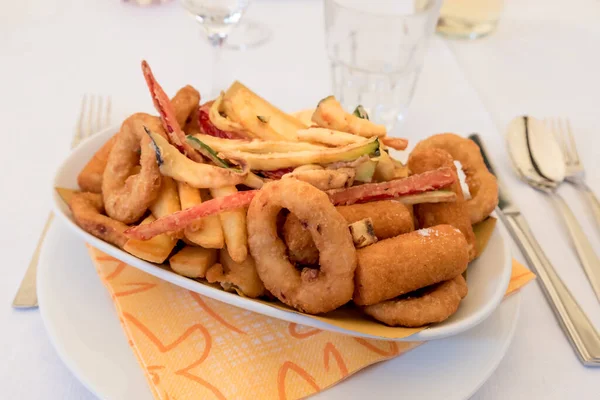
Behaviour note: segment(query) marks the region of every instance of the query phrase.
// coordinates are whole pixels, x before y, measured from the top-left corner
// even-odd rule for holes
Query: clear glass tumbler
[[[327,52],[331,62],[331,70],[333,85],[333,93],[347,111],[352,111],[359,103],[368,111],[371,120],[386,125],[389,131],[404,118],[412,97],[422,66],[428,40],[433,34],[439,14],[442,0],[381,0],[370,2],[362,0],[325,0],[325,24]]]

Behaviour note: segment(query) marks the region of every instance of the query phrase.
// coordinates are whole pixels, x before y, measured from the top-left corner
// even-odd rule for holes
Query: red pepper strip
[[[248,206],[258,190],[251,190],[249,191],[240,192],[220,198],[215,198],[194,206],[157,219],[151,223],[140,225],[128,229],[123,233],[130,238],[140,240],[148,240],[162,233],[178,231],[184,228],[198,219],[203,217],[238,208]]]
[[[171,143],[181,152],[194,161],[199,162],[203,161],[202,156],[186,142],[186,136],[176,119],[174,110],[170,100],[162,88],[156,80],[147,62],[144,60],[142,63],[142,70],[156,110],[159,112],[163,126],[169,137]]]
[[[331,201],[335,205],[348,205],[365,202],[379,200],[391,199],[405,195],[411,195],[439,189],[447,186],[455,182],[455,176],[450,168],[445,167],[435,170],[410,176],[406,178],[379,183],[373,183],[365,184],[344,189],[331,190],[327,192]]]
[[[226,131],[221,130],[214,126],[209,117],[209,112],[212,102],[207,102],[200,107],[198,115],[198,120],[201,133],[212,136],[220,138],[229,139],[249,139],[236,132]]]

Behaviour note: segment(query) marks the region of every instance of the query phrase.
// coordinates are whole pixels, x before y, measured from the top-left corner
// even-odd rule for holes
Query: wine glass
[[[222,70],[219,66],[222,50],[229,36],[238,23],[241,19],[249,4],[249,0],[180,0],[183,6],[202,26],[207,36],[209,42],[213,50],[213,59],[212,84],[210,94],[212,98],[216,98],[227,83],[223,81]],[[244,45],[233,46],[237,48],[244,48]]]

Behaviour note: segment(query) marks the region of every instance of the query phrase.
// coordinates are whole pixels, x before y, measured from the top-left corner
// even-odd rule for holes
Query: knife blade
[[[538,276],[538,280],[556,317],[582,364],[586,366],[600,367],[600,335],[557,273],[550,261],[533,235],[528,224],[511,198],[505,186],[499,181],[487,152],[479,135],[473,134],[468,137],[479,146],[486,165],[491,173],[495,175],[498,181],[499,197],[499,202],[496,212],[519,247],[523,254]]]
[[[498,208],[505,214],[511,214],[515,215],[520,213],[519,209],[512,199],[506,186],[499,178],[494,167],[492,162],[489,157],[486,149],[479,135],[475,133],[468,136],[468,138],[474,141],[479,146],[485,164],[488,169],[496,178],[498,186]]]

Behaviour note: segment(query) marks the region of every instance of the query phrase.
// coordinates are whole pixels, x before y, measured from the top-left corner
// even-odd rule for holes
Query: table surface
[[[0,117],[4,125],[0,135],[7,145],[2,157],[0,209],[8,210],[0,237],[6,252],[0,288],[0,388],[1,398],[24,399],[90,399],[94,398],[66,369],[49,343],[38,310],[16,311],[9,306],[26,268],[50,207],[50,181],[57,166],[67,153],[83,93],[111,94],[115,123],[133,112],[152,110],[139,67],[140,59],[148,59],[164,88],[177,88],[188,82],[207,92],[211,66],[210,50],[194,22],[186,16],[176,1],[159,7],[140,8],[115,0],[23,0],[3,3],[0,15],[0,47],[3,53],[0,65]],[[600,137],[598,130],[600,95],[600,25],[600,0],[553,1],[523,0],[508,2],[498,30],[490,37],[468,43],[434,38],[409,116],[399,134],[413,139],[444,130],[465,134],[478,130],[490,148],[501,177],[507,183],[542,246],[595,325],[600,330],[600,308],[577,261],[563,227],[545,197],[517,180],[510,168],[503,137],[508,122],[517,115],[527,114],[539,117],[569,116],[574,128],[590,186],[600,194]],[[275,34],[270,43],[248,52],[226,52],[223,58],[225,73],[259,89],[262,95],[289,111],[306,107],[329,93],[328,66],[323,44],[322,4],[317,0],[255,0],[246,16],[268,25]],[[580,365],[536,283],[523,290],[522,307],[515,338],[499,368],[473,398],[478,399],[562,399],[568,397],[590,399],[600,397],[599,371]],[[559,189],[570,203],[598,253],[600,249],[600,231],[594,225],[585,202],[568,186]],[[524,260],[515,248],[515,258]]]

